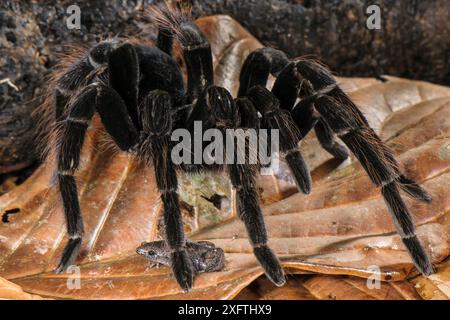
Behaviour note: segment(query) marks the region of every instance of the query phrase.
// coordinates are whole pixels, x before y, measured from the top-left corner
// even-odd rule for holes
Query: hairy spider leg
[[[289,63],[288,57],[282,51],[267,47],[258,49],[249,54],[249,55],[245,60],[240,73],[240,84],[238,92],[238,97],[242,97],[246,96],[251,88],[258,85],[266,86],[270,74],[277,76],[282,69]]]
[[[280,102],[280,108],[289,111],[295,123],[300,130],[301,140],[313,128],[322,147],[336,158],[344,160],[348,157],[348,152],[346,148],[337,141],[336,136],[325,122],[320,119],[320,116],[314,108],[314,99],[308,98],[313,92],[311,85],[298,71],[296,62],[290,62],[286,55],[282,51],[271,48],[261,48],[251,53],[244,63],[240,76],[239,96],[245,95],[251,87],[258,85],[266,86],[269,75],[270,73],[277,78],[272,88],[272,92]],[[294,105],[299,97],[301,99],[297,105]]]
[[[172,32],[166,28],[160,26],[158,30],[158,32],[156,46],[168,55],[173,57],[173,44],[174,36]]]
[[[288,105],[294,104],[297,98],[300,84],[298,80],[291,82],[287,81],[293,76],[288,72],[283,72],[286,68],[290,68],[289,60],[283,52],[272,48],[261,48],[251,53],[247,58],[241,71],[240,76],[239,96],[242,97],[252,95],[251,99],[256,108],[260,111],[263,117],[262,122],[262,126],[267,129],[278,129],[280,140],[280,150],[287,162],[297,185],[298,189],[307,194],[311,192],[311,179],[308,167],[298,148],[298,144],[302,138],[301,132],[301,128],[305,129],[307,124],[301,124],[297,129],[289,112],[292,108],[288,108]],[[286,85],[283,89],[283,92],[274,92],[282,98],[281,105],[276,96],[266,89],[263,90],[267,84],[268,78],[270,74],[281,77],[278,87],[282,83]],[[307,120],[314,125],[314,119]],[[263,100],[268,98],[268,102]]]
[[[257,130],[261,128],[261,120],[258,115],[258,111],[250,100],[247,97],[235,98],[235,103],[237,106],[238,111],[240,115],[240,127],[245,128],[253,129]]]
[[[431,202],[432,198],[420,185],[408,178],[401,172],[400,167],[393,154],[392,150],[385,145],[370,126],[362,113],[349,97],[345,94],[337,84],[335,80],[327,69],[313,61],[305,60],[299,60],[298,65],[301,73],[309,77],[308,79],[314,87],[315,92],[314,99],[321,97],[326,94],[338,100],[341,104],[346,106],[349,111],[357,118],[358,122],[368,128],[375,140],[383,146],[384,155],[398,177],[396,178],[399,183],[399,186],[412,197],[425,202]]]
[[[172,114],[166,111],[172,108],[171,98],[168,93],[160,90],[156,90],[151,92],[143,102],[140,109],[141,119],[143,126],[143,135],[146,140],[142,143],[143,153],[151,154],[154,164],[156,181],[159,192],[160,192],[163,205],[163,216],[166,229],[166,241],[171,253],[171,265],[175,278],[183,290],[188,291],[192,288],[195,272],[191,260],[188,255],[186,248],[186,240],[184,235],[183,224],[180,208],[180,203],[178,193],[178,183],[175,166],[171,159],[171,147],[170,136],[172,132]]]
[[[102,43],[93,48],[88,57],[77,62],[58,80],[55,92],[55,114],[57,122],[66,117],[61,126],[57,153],[59,189],[63,203],[69,240],[64,250],[59,264],[56,270],[57,274],[63,272],[75,261],[82,240],[83,232],[83,224],[74,175],[79,165],[81,151],[86,131],[95,112],[99,113],[101,120],[107,131],[122,150],[128,150],[137,143],[137,131],[128,113],[128,107],[119,94],[115,90],[96,82],[83,87],[87,83],[93,80],[94,71],[98,68],[101,63],[105,62],[106,53],[112,48],[113,43]],[[117,54],[113,51],[107,63],[116,65],[123,59],[131,64],[136,61],[136,56],[127,45],[116,48]],[[133,69],[134,77],[138,77],[137,68]],[[71,93],[75,92],[79,92],[69,99]],[[110,71],[110,76],[114,77]]]
[[[202,121],[202,125],[207,127],[209,119],[207,115],[202,115],[200,110],[195,107],[197,101],[200,96],[208,87],[214,83],[214,79],[212,55],[210,44],[203,33],[188,16],[176,16],[179,12],[174,12],[162,11],[157,14],[164,16],[168,25],[159,25],[158,45],[167,52],[172,52],[173,40],[177,40],[180,43],[187,69],[187,90],[184,102],[185,106],[191,105],[190,107],[177,112],[177,116],[182,119],[182,125],[179,127],[186,127],[193,126],[192,120],[189,125],[189,119],[195,119],[195,121]],[[205,169],[204,165],[183,164],[182,169],[186,171],[193,172]],[[170,45],[170,51],[164,48]],[[209,169],[214,169],[214,166],[209,166]]]
[[[282,286],[286,282],[284,272],[277,257],[268,245],[268,238],[263,216],[259,201],[256,182],[257,167],[253,165],[230,164],[228,169],[231,182],[236,191],[237,197],[236,202],[240,219],[245,223],[250,240],[256,257],[263,268],[268,278],[278,286]],[[235,100],[236,108],[240,114],[241,126],[245,128],[255,129],[259,129],[261,125],[257,110],[249,98],[239,98]],[[235,153],[242,151],[236,148]],[[250,146],[244,152],[248,152]]]
[[[183,23],[182,23],[180,27],[182,35],[179,40],[181,43],[183,50],[184,59],[186,63],[188,76],[187,95],[190,103],[196,100],[205,89],[214,83],[213,62],[210,44],[204,35],[192,21],[188,21]]]
[[[278,259],[268,245],[268,238],[263,216],[260,206],[258,192],[256,183],[257,165],[253,165],[248,162],[247,152],[248,148],[241,148],[235,145],[234,154],[234,161],[225,165],[233,187],[236,191],[236,200],[238,216],[245,225],[250,242],[253,248],[254,254],[270,280],[279,286],[285,284],[285,279],[283,270]],[[256,109],[247,98],[237,99],[235,104],[229,92],[224,88],[213,86],[209,86],[205,91],[199,100],[196,107],[200,110],[198,114],[207,115],[210,119],[207,123],[213,128],[218,128],[225,137],[228,134],[226,129],[236,129],[241,128],[241,116],[239,107],[253,113],[250,117],[244,120],[246,124],[246,128],[252,128],[256,129],[258,126],[258,120]],[[237,163],[238,152],[246,152],[245,159],[245,163]],[[251,123],[252,119],[256,121]]]
[[[74,177],[75,172],[79,166],[81,151],[87,129],[94,114],[97,111],[106,130],[121,149],[126,151],[136,144],[137,138],[137,132],[127,111],[125,103],[115,90],[100,84],[91,84],[84,88],[74,98],[69,108],[69,113],[62,125],[58,151],[58,179],[60,192],[63,203],[69,240],[64,250],[59,264],[56,270],[57,274],[63,272],[75,261],[82,240],[83,232],[83,225],[76,184]]]
[[[193,103],[201,94],[206,88],[214,83],[213,63],[211,49],[209,42],[201,30],[196,26],[192,20],[188,19],[183,19],[177,23],[174,23],[169,26],[160,26],[159,31],[157,44],[159,48],[167,53],[172,54],[173,39],[176,38],[181,45],[184,59],[186,64],[188,77],[187,90],[187,98],[185,102],[189,104]],[[162,12],[163,16],[169,13]],[[174,19],[174,17],[170,17],[167,19]]]
[[[318,111],[332,129],[347,146],[359,161],[375,185],[381,187],[381,192],[395,223],[396,228],[413,260],[418,270],[426,275],[432,274],[434,270],[429,257],[415,234],[415,227],[410,213],[406,205],[400,196],[399,187],[418,199],[427,202],[431,201],[431,196],[416,183],[405,177],[401,172],[398,164],[390,148],[385,144],[381,140],[369,126],[366,119],[356,106],[337,85],[334,79],[326,68],[312,61],[302,60],[298,62],[298,69],[301,74],[310,81],[316,93],[326,87],[334,86],[327,94],[321,95],[315,100],[315,105]]]
[[[139,67],[140,62],[135,47],[129,43],[124,43],[112,51],[109,55],[108,64],[109,84],[122,98],[126,105],[128,113],[133,122],[134,126],[139,129],[141,127],[137,110],[140,77],[141,73]],[[111,117],[115,116],[113,113]]]
[[[294,177],[297,186],[304,194],[310,194],[312,182],[308,167],[298,148],[298,144],[301,139],[299,131],[292,119],[289,112],[280,108],[279,101],[271,92],[261,85],[258,85],[251,88],[247,94],[252,103],[261,114],[263,119],[262,127],[266,129],[274,129],[279,130],[279,148],[281,156],[285,158]]]
[[[345,160],[349,157],[349,153],[347,149],[342,144],[338,142],[336,134],[332,130],[328,124],[322,119],[320,119],[314,128],[317,137],[319,142],[323,148],[337,159],[341,160]]]
[[[319,142],[324,149],[336,158],[343,160],[347,159],[349,155],[348,151],[343,145],[339,143],[336,135],[321,117],[314,107],[314,100],[318,97],[308,80],[302,77],[297,68],[297,62],[294,61],[289,63],[280,73],[277,78],[272,89],[272,93],[277,97],[280,102],[280,107],[290,112],[293,119],[300,131],[302,137],[305,137],[313,127]],[[301,100],[295,105],[298,98]]]
[[[94,70],[94,68],[88,63],[87,59],[82,59],[75,63],[58,79],[57,84],[54,90],[54,119],[57,123],[64,120],[64,118],[67,114],[66,105],[67,107],[71,95],[85,85],[85,81]]]

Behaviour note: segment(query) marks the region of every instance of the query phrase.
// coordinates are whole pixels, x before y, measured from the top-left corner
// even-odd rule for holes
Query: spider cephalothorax
[[[359,160],[373,182],[379,186],[399,232],[418,269],[425,274],[433,273],[431,262],[416,236],[410,214],[400,195],[400,188],[416,199],[428,202],[432,199],[421,187],[403,175],[389,148],[378,138],[356,106],[339,87],[329,71],[317,62],[304,59],[289,60],[283,52],[269,48],[259,49],[248,56],[241,72],[238,98],[234,99],[227,90],[214,85],[211,49],[205,37],[184,12],[161,10],[156,15],[159,28],[157,46],[151,46],[135,40],[114,39],[97,44],[66,68],[54,81],[53,123],[58,123],[58,142],[56,152],[58,181],[65,214],[69,238],[57,270],[63,272],[75,259],[83,237],[83,226],[74,175],[78,167],[85,134],[94,113],[98,113],[106,131],[122,151],[132,153],[154,166],[157,186],[161,194],[168,256],[176,279],[184,291],[192,288],[195,271],[186,246],[178,194],[177,170],[195,171],[222,168],[227,171],[235,191],[238,215],[245,224],[256,257],[271,280],[278,285],[284,284],[285,278],[280,262],[269,246],[256,186],[257,165],[245,163],[175,165],[171,158],[172,143],[170,137],[174,129],[184,128],[192,132],[196,121],[202,121],[203,130],[214,128],[223,132],[228,129],[244,128],[278,130],[280,155],[286,160],[298,187],[304,193],[311,192],[311,176],[297,144],[313,127],[322,146],[334,156],[343,159],[348,157],[347,149],[337,141],[338,136]],[[187,70],[187,91],[179,67],[172,56],[173,39],[180,41]],[[272,91],[265,88],[270,74],[276,77]]]

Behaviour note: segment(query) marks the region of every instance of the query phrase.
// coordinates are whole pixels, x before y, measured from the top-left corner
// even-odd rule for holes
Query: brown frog
[[[186,241],[186,247],[188,254],[191,259],[194,269],[196,273],[222,271],[225,265],[225,258],[224,251],[220,248],[216,247],[213,242],[205,241],[200,241],[196,242],[192,241]],[[158,265],[170,266],[170,251],[163,239],[158,241],[148,242],[144,242],[135,250],[138,254],[150,260],[153,264]]]

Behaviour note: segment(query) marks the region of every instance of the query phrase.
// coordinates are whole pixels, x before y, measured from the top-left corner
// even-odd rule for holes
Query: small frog
[[[225,257],[224,252],[221,248],[215,247],[214,243],[207,241],[200,241],[196,242],[192,241],[187,241],[186,244],[187,251],[191,259],[194,269],[196,273],[221,271],[224,267],[225,263]],[[166,266],[170,266],[170,252],[164,240],[149,242],[144,242],[135,250],[138,254],[148,259],[153,263],[157,265],[161,264]]]

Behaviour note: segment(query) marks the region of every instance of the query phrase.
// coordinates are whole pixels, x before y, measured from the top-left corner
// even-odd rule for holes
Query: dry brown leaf
[[[37,295],[32,295],[25,292],[21,289],[21,287],[15,284],[0,277],[0,300],[4,299],[13,300],[39,300],[43,299],[43,298]]]
[[[260,277],[249,286],[240,292],[235,299],[240,300],[415,300],[420,298],[413,286],[406,281],[398,282],[380,282],[378,287],[372,283],[368,284],[366,279],[347,276],[325,276],[321,275],[307,276],[289,276],[287,284],[283,287],[277,287],[265,277]]]
[[[101,144],[102,128],[96,118],[83,151],[83,164],[78,177],[81,207],[83,212],[86,234],[77,264],[81,269],[81,289],[71,289],[67,284],[73,275],[57,275],[53,273],[66,240],[63,213],[57,190],[50,184],[53,168],[50,163],[44,164],[23,184],[0,198],[0,210],[20,207],[21,213],[11,216],[10,223],[0,225],[0,275],[19,285],[27,292],[55,298],[110,299],[231,299],[263,273],[252,254],[243,225],[237,219],[232,205],[220,211],[202,199],[200,195],[223,194],[231,198],[230,184],[225,176],[205,174],[194,177],[181,176],[181,199],[194,210],[185,210],[185,228],[192,239],[208,239],[226,251],[226,268],[221,272],[201,274],[196,278],[194,290],[187,294],[182,292],[172,277],[168,268],[151,269],[147,260],[135,254],[135,248],[143,241],[161,238],[159,200],[151,168],[146,168],[128,156],[103,150]],[[284,166],[272,176],[264,176],[259,180],[271,245],[280,256],[285,267],[294,272],[307,272],[364,277],[371,276],[370,266],[379,266],[383,280],[403,280],[415,269],[394,227],[379,192],[371,183],[356,161],[338,166],[320,146],[312,133],[301,146],[302,150],[313,172],[314,181],[313,192],[309,197],[296,192]],[[431,205],[406,200],[415,217],[419,235],[435,262],[443,261],[449,254],[450,230],[449,224],[450,144],[450,88],[389,77],[387,83],[371,79],[339,79],[342,85],[361,107],[369,121],[396,151],[408,174],[425,185],[435,199]],[[216,82],[235,92],[238,72],[245,55],[261,45],[229,17],[220,16],[200,19],[199,25],[204,28],[213,46],[215,56]],[[319,297],[325,297],[330,288],[339,287],[334,278],[323,276],[311,284]],[[352,278],[357,284],[365,281]]]
[[[437,273],[432,275],[428,277],[420,276],[410,281],[414,284],[417,291],[423,299],[430,300],[450,300],[450,259],[447,259],[445,262],[438,266]]]

